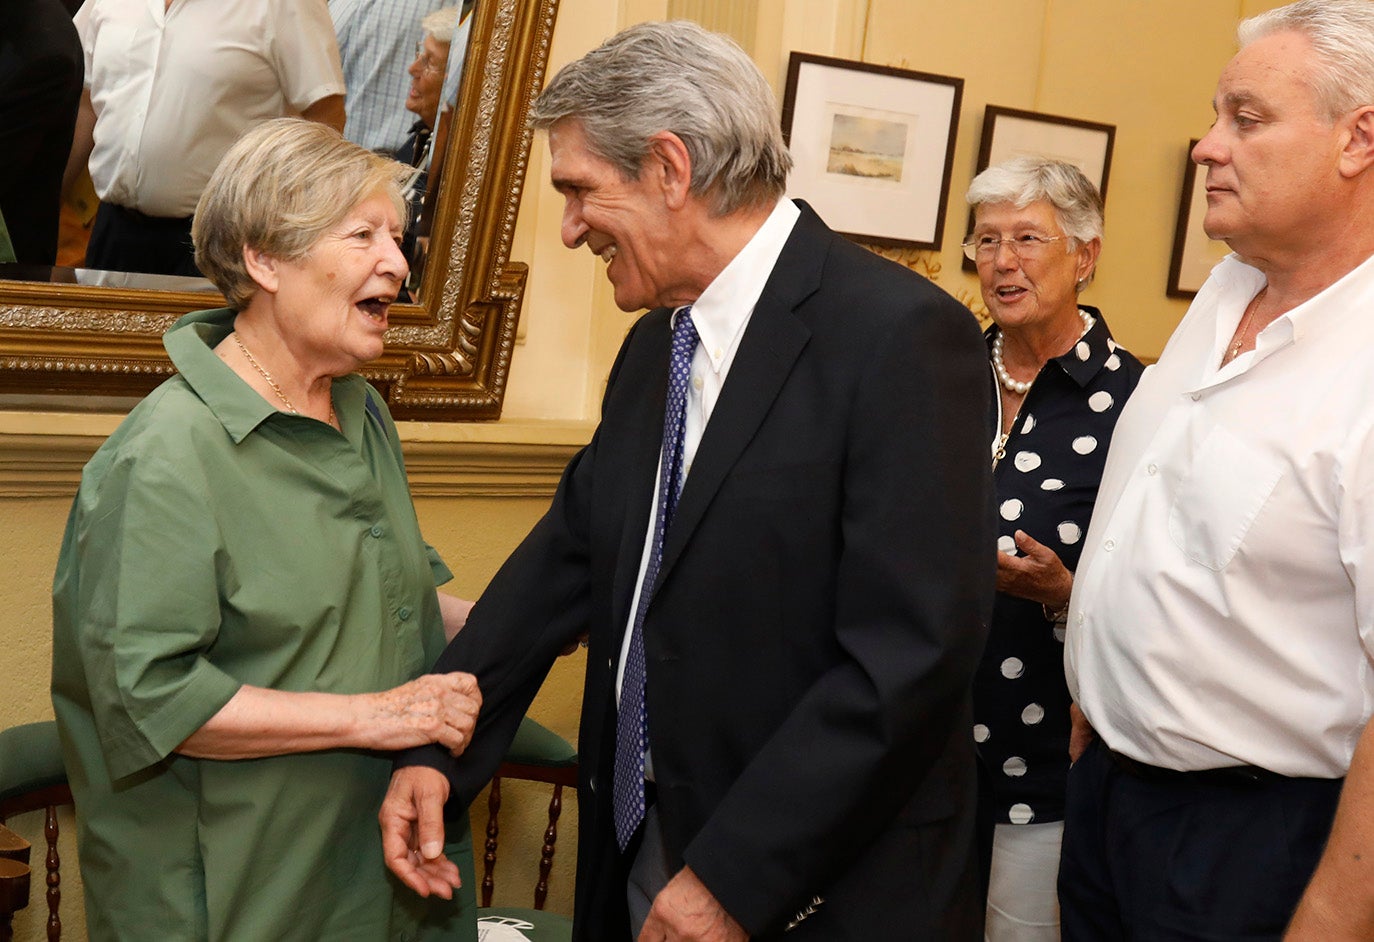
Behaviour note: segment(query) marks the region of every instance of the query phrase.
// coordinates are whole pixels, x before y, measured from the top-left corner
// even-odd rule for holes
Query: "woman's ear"
[[[279,284],[278,262],[274,257],[267,254],[258,249],[245,245],[243,249],[243,259],[247,273],[265,292],[274,293],[278,290]]]
[[[1080,252],[1077,270],[1077,281],[1081,284],[1086,279],[1090,278],[1094,272],[1101,248],[1101,238],[1095,238],[1086,242],[1080,242]]]

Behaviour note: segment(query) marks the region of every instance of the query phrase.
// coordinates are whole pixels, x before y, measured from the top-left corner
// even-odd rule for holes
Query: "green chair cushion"
[[[568,741],[530,718],[526,717],[522,721],[504,758],[508,763],[548,767],[567,767],[575,765],[578,759],[577,752]]]
[[[562,915],[546,911],[511,907],[493,907],[478,910],[479,933],[485,931],[484,942],[519,942],[524,939],[533,942],[568,942],[572,934],[572,920]]]
[[[0,802],[33,791],[67,782],[55,720],[16,726],[0,731]]]

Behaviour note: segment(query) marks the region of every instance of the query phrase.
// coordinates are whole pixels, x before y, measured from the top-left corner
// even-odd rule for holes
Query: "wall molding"
[[[493,423],[398,423],[413,497],[551,498],[566,463],[592,435],[593,422],[518,420]],[[47,498],[72,498],[76,492],[82,468],[122,419],[123,415],[0,412],[0,499]]]

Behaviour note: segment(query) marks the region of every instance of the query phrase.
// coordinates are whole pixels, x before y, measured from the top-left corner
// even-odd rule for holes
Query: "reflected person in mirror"
[[[344,125],[344,84],[334,32],[324,0],[86,0],[75,19],[85,54],[85,86],[66,176],[68,186],[87,162],[100,202],[87,249],[85,268],[190,276],[198,275],[190,237],[190,218],[207,180],[227,150],[247,129],[272,118],[297,114],[341,130]]]
[[[347,92],[345,106],[347,119],[343,136],[368,149],[388,156],[394,155],[405,141],[412,121],[403,111],[411,82],[406,66],[414,59],[416,46],[424,40],[423,17],[449,4],[453,0],[329,0],[329,11],[335,30]]]
[[[604,259],[617,306],[639,316],[612,367],[597,432],[567,468],[550,509],[496,575],[436,668],[472,670],[483,686],[484,706],[471,748],[460,760],[439,747],[403,753],[380,817],[389,866],[418,893],[445,892],[456,871],[441,855],[444,800],[465,806],[492,775],[558,652],[584,634],[589,646],[580,736],[579,845],[574,937],[580,941],[917,938],[975,942],[982,928],[973,839],[975,790],[970,688],[994,594],[992,494],[984,424],[989,410],[986,353],[970,312],[927,280],[838,236],[806,204],[783,198],[790,164],[768,81],[732,40],[680,21],[633,26],[560,71],[535,103],[533,124],[548,131],[552,182],[565,199],[562,241]]]
[[[231,306],[187,315],[167,332],[164,343],[178,373],[140,403],[87,464],[69,519],[54,583],[53,701],[78,818],[78,841],[91,939],[393,939],[425,918],[454,918],[475,930],[475,917],[425,907],[410,893],[395,902],[374,820],[392,770],[389,751],[431,742],[454,755],[467,746],[481,701],[475,679],[463,673],[421,675],[463,623],[469,605],[435,589],[452,574],[424,541],[411,503],[398,435],[381,396],[354,371],[382,354],[388,309],[407,270],[398,243],[405,211],[398,184],[406,168],[343,140],[333,129],[298,119],[276,119],[252,130],[228,152],[199,201],[193,229],[199,262]]]
[[[429,170],[433,157],[432,147],[452,41],[459,21],[460,7],[450,6],[426,15],[421,22],[424,37],[416,46],[414,59],[406,70],[412,80],[404,105],[406,110],[418,116],[401,148],[396,152],[396,159],[415,168],[406,185],[406,194],[409,204],[409,219],[402,246],[408,260],[416,258],[417,228],[424,213]]]

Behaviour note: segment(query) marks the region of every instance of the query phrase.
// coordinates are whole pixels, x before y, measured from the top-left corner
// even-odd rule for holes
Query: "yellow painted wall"
[[[961,197],[975,166],[983,109],[989,103],[1113,123],[1117,128],[1101,274],[1084,299],[1102,307],[1121,341],[1141,356],[1156,356],[1186,307],[1164,295],[1187,140],[1204,132],[1211,120],[1210,99],[1218,71],[1230,55],[1237,18],[1277,5],[1269,0],[819,0],[758,0],[752,53],[781,95],[788,51],[795,49],[963,77],[966,81],[943,249],[936,255],[937,281],[958,295],[977,297],[974,279],[958,270],[965,215]],[[533,266],[523,314],[525,338],[515,355],[503,426],[529,419],[593,420],[605,375],[631,318],[615,309],[599,265],[587,251],[569,252],[557,240],[561,201],[548,185],[543,141],[537,138],[512,256]],[[0,499],[0,613],[1,726],[52,716],[47,695],[50,578],[69,498]],[[546,496],[513,497],[425,497],[416,502],[425,532],[457,571],[456,590],[474,594],[546,505]],[[552,50],[551,68],[577,57],[614,31],[633,22],[667,16],[673,0],[563,0]],[[508,796],[497,901],[522,903],[534,883],[533,866],[543,826],[544,793]],[[535,716],[568,738],[575,737],[582,665],[581,653],[561,661],[535,705]],[[571,907],[575,799],[569,798],[549,905],[566,913]],[[64,840],[67,937],[83,937],[74,849]],[[16,921],[20,942],[42,939],[40,887],[35,883],[35,904]],[[41,841],[40,824],[30,815],[10,823],[32,840]],[[47,422],[55,433],[87,421],[54,414]],[[0,469],[9,457],[5,434],[0,430]],[[424,428],[403,430],[408,439],[424,437]]]

